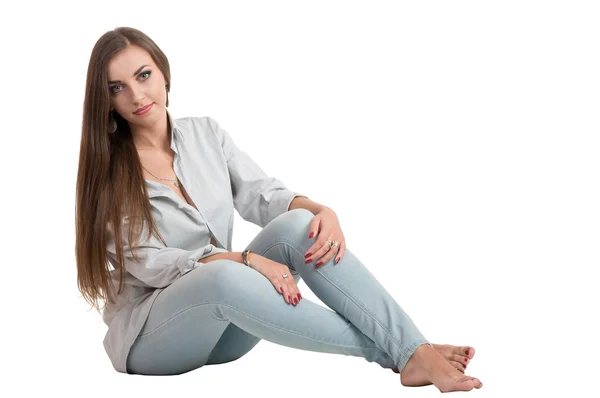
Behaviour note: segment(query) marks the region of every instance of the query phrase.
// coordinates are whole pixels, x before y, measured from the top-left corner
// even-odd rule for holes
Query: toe
[[[464,346],[466,347],[461,347],[462,349],[462,353],[468,357],[470,359],[472,359],[473,358],[475,354],[475,350],[474,348],[469,346]]]
[[[478,389],[481,388],[483,384],[482,384],[480,380],[476,378],[472,378],[473,384],[474,382],[474,387]]]
[[[453,354],[449,360],[455,361],[460,363],[464,365],[465,366],[468,364],[469,360],[466,356],[458,354]]]
[[[456,361],[450,360],[449,363],[454,367],[464,373],[465,367],[462,363]]]
[[[460,379],[456,381],[454,385],[455,389],[453,390],[458,391],[469,391],[473,389],[477,385],[475,379],[471,377],[467,376],[464,376],[460,378]]]

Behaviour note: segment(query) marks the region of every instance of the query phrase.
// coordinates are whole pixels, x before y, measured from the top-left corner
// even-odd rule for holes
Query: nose
[[[132,85],[131,87],[131,91],[133,103],[137,108],[136,109],[144,105],[146,105],[145,100],[145,94],[142,87],[138,85]]]

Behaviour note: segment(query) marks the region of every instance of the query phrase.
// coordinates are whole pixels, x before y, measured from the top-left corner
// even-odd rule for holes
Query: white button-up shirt
[[[166,248],[154,234],[145,242],[148,228],[144,225],[140,246],[135,248],[140,262],[135,262],[127,242],[128,228],[127,216],[122,219],[122,245],[125,262],[124,266],[124,290],[119,296],[116,305],[107,302],[103,311],[103,320],[109,327],[103,342],[106,351],[115,369],[126,374],[126,361],[130,348],[145,322],[151,306],[158,293],[184,274],[204,265],[197,260],[217,253],[231,251],[233,225],[235,208],[243,219],[263,227],[276,217],[286,211],[295,196],[307,196],[290,190],[278,179],[267,176],[249,156],[238,148],[225,130],[211,117],[189,117],[174,119],[171,112],[166,111],[172,130],[171,148],[175,153],[173,168],[176,175],[197,209],[184,201],[169,186],[150,180],[146,180],[153,220],[168,246]],[[109,225],[107,251],[111,264],[116,264],[116,243],[112,229]],[[114,286],[118,288],[119,270],[114,268],[111,272]]]

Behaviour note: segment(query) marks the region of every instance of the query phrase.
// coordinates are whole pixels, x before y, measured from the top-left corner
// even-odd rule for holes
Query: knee
[[[205,293],[208,291],[220,295],[231,291],[231,289],[242,289],[246,283],[241,283],[254,276],[255,272],[242,263],[227,259],[219,259],[210,262],[205,265],[203,271],[195,273],[198,279],[198,282],[202,287]]]
[[[243,264],[232,260],[226,259],[220,259],[213,262],[215,266],[213,270],[212,268],[211,274],[213,278],[224,281],[225,285],[231,282],[235,279],[239,278],[240,270],[247,266]]]
[[[272,227],[285,230],[281,232],[294,233],[298,232],[303,234],[308,231],[311,222],[314,217],[313,213],[306,209],[298,208],[283,213],[271,221]]]
[[[251,268],[241,263],[227,259],[219,259],[208,263],[204,266],[202,272],[192,271],[192,274],[198,275],[189,280],[192,286],[188,296],[189,300],[205,303],[224,305],[236,308],[245,300],[249,297],[254,297],[263,295],[269,287],[275,292],[273,286],[262,274]]]

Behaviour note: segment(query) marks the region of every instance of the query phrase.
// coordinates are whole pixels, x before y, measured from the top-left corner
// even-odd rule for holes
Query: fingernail
[[[298,303],[298,299],[296,298],[294,298],[294,303],[297,304]]]
[[[307,264],[313,261],[309,259],[310,260],[307,260],[306,259],[305,264]]]
[[[311,256],[312,254],[313,253],[309,253],[307,254],[303,257],[307,258]]]
[[[316,265],[316,267],[318,267],[322,265],[323,263],[322,262],[318,262]]]
[[[313,237],[314,233],[315,232],[311,232],[309,236],[309,239]]]
[[[336,264],[340,261],[339,260],[337,257],[334,261],[335,265]]]
[[[291,302],[291,297],[292,296],[288,295],[288,301]]]
[[[300,293],[298,293],[298,299],[300,300],[302,298]]]
[[[283,290],[281,286],[280,289],[280,291],[283,295]]]

